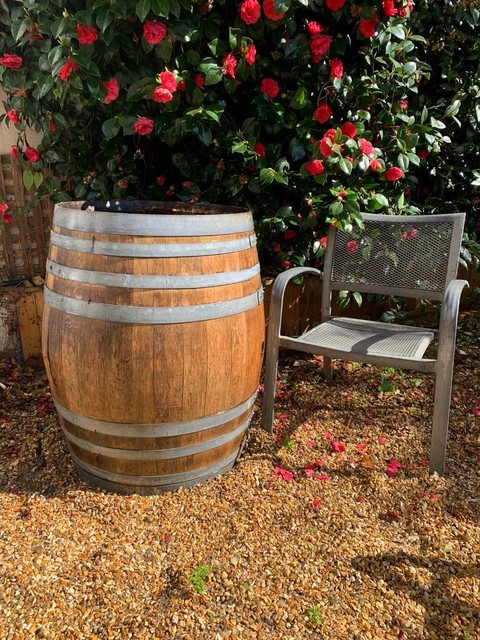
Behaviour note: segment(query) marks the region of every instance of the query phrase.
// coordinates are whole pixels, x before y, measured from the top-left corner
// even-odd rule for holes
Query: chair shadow
[[[453,630],[445,627],[445,618],[464,625],[462,638],[473,638],[480,628],[480,608],[473,607],[467,602],[452,594],[449,580],[453,578],[473,578],[480,579],[480,561],[466,564],[442,558],[426,559],[404,552],[365,556],[356,556],[352,561],[353,568],[370,576],[374,581],[382,579],[390,589],[398,593],[406,594],[425,609],[425,627],[422,637],[426,640],[447,640],[452,637]],[[418,572],[425,569],[431,577],[431,581],[419,581]],[[445,636],[438,636],[438,630],[444,628]],[[407,577],[404,570],[409,566],[411,575]]]

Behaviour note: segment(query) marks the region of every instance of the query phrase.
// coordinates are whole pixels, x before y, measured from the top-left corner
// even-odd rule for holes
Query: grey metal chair
[[[363,214],[364,230],[349,235],[330,225],[323,274],[317,269],[300,267],[288,270],[277,277],[272,290],[267,342],[262,421],[262,427],[271,433],[273,426],[275,392],[279,348],[290,349],[324,356],[324,374],[328,380],[332,377],[331,358],[436,373],[433,425],[430,455],[430,472],[444,473],[458,312],[461,293],[468,281],[456,279],[465,213],[443,215],[395,216]],[[441,316],[438,330],[341,317],[332,317],[331,310],[332,291],[341,290],[441,301]],[[285,289],[290,279],[310,273],[322,278],[321,323],[298,337],[282,335],[281,324]],[[438,341],[436,358],[422,356],[436,336]]]

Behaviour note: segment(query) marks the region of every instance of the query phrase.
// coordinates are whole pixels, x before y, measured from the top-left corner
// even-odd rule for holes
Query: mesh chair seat
[[[426,329],[350,318],[333,318],[308,331],[297,339],[299,343],[325,348],[335,349],[351,354],[371,355],[389,357],[396,357],[412,359],[421,359],[427,348],[434,338],[434,331]]]

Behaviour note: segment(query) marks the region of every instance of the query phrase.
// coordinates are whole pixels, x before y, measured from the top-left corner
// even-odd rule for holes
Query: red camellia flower
[[[399,105],[401,110],[407,110],[408,108],[408,101],[404,100],[400,100]]]
[[[138,117],[134,124],[134,129],[137,134],[142,135],[148,135],[153,131],[154,127],[154,122],[150,118],[142,117]]]
[[[40,158],[40,154],[37,149],[36,149],[32,147],[27,147],[24,152],[27,159],[28,160],[32,162],[37,162]]]
[[[313,36],[317,35],[323,32],[325,28],[318,23],[314,21],[308,21],[306,27],[307,25],[307,30],[310,35]]]
[[[11,109],[9,110],[8,110],[6,114],[9,119],[12,123],[16,125],[19,124],[20,120],[17,111]]]
[[[49,120],[49,130],[52,132],[56,132],[57,130],[57,128],[53,120]]]
[[[260,3],[256,0],[246,0],[239,6],[239,11],[241,19],[248,25],[254,24],[260,19],[261,15],[261,7]]]
[[[110,80],[102,82],[102,86],[103,85],[107,91],[107,95],[104,99],[104,104],[109,104],[118,98],[120,88],[117,80],[114,76]]]
[[[79,69],[79,65],[73,60],[69,59],[62,67],[59,71],[59,76],[62,81],[68,81],[72,72]]]
[[[13,54],[5,54],[0,58],[0,65],[10,69],[15,70],[21,68],[23,64],[23,60],[20,56]]]
[[[85,45],[90,45],[94,43],[100,37],[96,28],[92,26],[85,26],[81,24],[77,24],[76,28],[78,40],[80,44]]]
[[[158,78],[162,85],[172,93],[177,90],[177,85],[176,78],[174,74],[168,71],[164,71],[159,74]]]
[[[224,75],[228,75],[233,78],[235,78],[235,70],[237,65],[237,61],[231,53],[226,56],[224,60],[223,59],[222,71]]]
[[[264,78],[261,83],[260,89],[263,94],[268,95],[273,100],[278,94],[280,90],[278,83],[274,80],[270,78]]]
[[[321,141],[320,140],[319,147],[320,151],[324,157],[328,158],[329,157],[333,154],[332,141],[332,139],[326,136],[324,136]]]
[[[320,159],[315,159],[310,161],[305,164],[305,170],[312,175],[318,175],[324,172],[324,167]]]
[[[347,0],[326,0],[326,5],[330,10],[335,12],[342,8]]]
[[[385,177],[387,181],[395,181],[400,179],[405,176],[403,172],[400,168],[396,167],[392,167],[385,172]]]
[[[357,135],[357,131],[356,126],[352,123],[348,121],[343,124],[341,128],[342,134],[352,139]]]
[[[260,157],[265,158],[266,156],[266,151],[265,147],[262,143],[258,142],[257,142],[254,147],[254,152]]]
[[[360,19],[359,26],[359,30],[364,37],[369,38],[373,37],[375,34],[376,21],[371,19],[370,20],[364,19]]]
[[[144,24],[143,29],[143,36],[148,43],[152,45],[156,45],[160,43],[164,38],[166,34],[167,30],[164,24],[155,20]]]
[[[244,54],[244,58],[246,63],[250,66],[254,64],[256,55],[256,48],[254,44],[249,44]]]
[[[19,153],[18,148],[16,145],[12,145],[11,147],[11,151],[10,153],[12,158],[17,158],[19,157]]]
[[[327,130],[324,135],[323,138],[329,138],[332,142],[333,143],[336,133],[336,129],[332,128],[331,128]]]
[[[356,240],[352,240],[348,242],[347,242],[346,246],[347,248],[347,252],[352,255],[354,255],[358,253],[360,248],[358,243]]]
[[[13,218],[10,212],[5,212],[2,216],[2,222],[6,224],[12,223],[13,222]]]
[[[263,5],[263,10],[266,17],[273,21],[277,21],[283,19],[286,13],[282,13],[276,14],[274,6],[274,0],[264,0]]]
[[[366,155],[369,156],[373,154],[374,150],[373,146],[370,141],[369,141],[364,138],[360,138],[358,142],[359,147],[362,152]]]
[[[170,90],[163,86],[160,86],[155,88],[153,92],[153,97],[152,95],[154,101],[160,103],[165,103],[170,101],[174,98]]]
[[[162,188],[165,184],[166,180],[166,176],[162,174],[156,178],[157,185]]]
[[[313,117],[317,122],[321,123],[325,123],[331,116],[333,111],[326,101],[322,101],[318,106],[314,112]]]
[[[343,75],[343,64],[340,60],[336,58],[332,58],[329,62],[330,74],[330,78],[341,78]]]
[[[391,17],[395,16],[398,12],[398,9],[396,9],[394,4],[394,0],[382,0],[382,5],[383,11],[386,16]]]
[[[381,162],[377,159],[373,158],[370,162],[370,167],[372,170],[373,171],[379,171],[381,168]]]
[[[419,150],[417,153],[418,157],[423,160],[424,159],[426,159],[429,155],[429,151],[427,150]]]
[[[331,38],[326,35],[315,35],[310,41],[310,48],[312,55],[312,59],[314,63],[318,63],[328,51],[330,47],[331,43]]]
[[[287,230],[284,234],[284,238],[285,240],[289,240],[293,239],[297,236],[297,232],[293,230]]]
[[[195,75],[194,81],[196,86],[199,87],[203,87],[205,84],[205,78],[203,74],[199,73]]]
[[[8,208],[8,204],[5,202],[1,202],[0,205],[0,215],[2,215],[6,212]]]

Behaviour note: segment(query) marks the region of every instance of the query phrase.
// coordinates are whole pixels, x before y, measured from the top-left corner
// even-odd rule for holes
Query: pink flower
[[[159,74],[158,78],[162,85],[172,93],[177,90],[177,85],[176,78],[174,74],[168,71],[164,71]]]
[[[329,62],[330,74],[330,78],[340,78],[342,77],[344,72],[343,68],[343,64],[340,60],[336,58],[332,58]]]
[[[305,474],[307,478],[312,478],[314,474],[314,470],[311,468],[306,468],[305,470]]]
[[[396,167],[392,167],[385,172],[385,177],[387,181],[395,181],[400,179],[405,176],[403,172],[400,168]]]
[[[398,9],[396,9],[394,4],[394,0],[382,0],[382,5],[383,11],[386,16],[391,17],[395,16],[398,12]]]
[[[242,20],[248,25],[254,24],[260,19],[261,15],[261,6],[257,0],[246,0],[239,6],[239,13]]]
[[[325,482],[330,482],[331,478],[328,474],[324,473],[316,473],[314,478]]]
[[[249,44],[244,55],[245,62],[250,66],[254,64],[256,55],[256,48],[254,44]]]
[[[18,148],[16,145],[12,145],[11,147],[11,151],[10,153],[13,158],[17,158],[19,157],[19,153]]]
[[[310,41],[310,48],[312,55],[312,59],[314,63],[318,63],[324,56],[328,51],[330,47],[331,43],[331,38],[326,35],[315,35]]]
[[[343,124],[341,128],[342,134],[352,139],[357,135],[357,130],[356,126],[352,123],[348,121]]]
[[[374,149],[372,144],[366,139],[364,138],[360,138],[358,142],[359,147],[362,152],[363,153],[368,156],[372,155],[374,153]]]
[[[94,43],[99,37],[98,31],[95,27],[91,26],[85,26],[79,23],[76,27],[77,35],[79,43],[83,45],[90,45]]]
[[[332,108],[331,108],[326,101],[322,101],[318,106],[314,112],[313,117],[316,121],[322,124],[326,122],[331,116],[333,112]]]
[[[258,142],[257,142],[254,147],[254,152],[260,157],[265,158],[266,156],[266,151],[265,147],[262,143]]]
[[[153,131],[154,127],[154,122],[150,118],[142,117],[138,117],[134,124],[134,128],[135,132],[139,135],[148,135]]]
[[[62,81],[68,81],[72,72],[79,70],[79,66],[73,59],[68,59],[66,63],[61,68],[59,71],[59,76]]]
[[[479,417],[480,415],[480,408],[476,407],[474,408],[473,408],[472,412],[475,416]]]
[[[322,160],[315,159],[310,161],[305,164],[305,170],[312,175],[318,175],[324,172],[324,167],[321,161]]]
[[[379,444],[385,444],[386,442],[386,438],[382,436],[381,435],[378,439]]]
[[[19,56],[14,54],[9,54],[5,53],[0,59],[0,65],[1,65],[12,70],[16,70],[22,67],[23,63],[23,59]]]
[[[155,20],[144,24],[143,27],[143,36],[148,43],[152,45],[156,45],[160,43],[164,38],[167,32],[167,30],[164,24]]]
[[[360,19],[359,26],[359,30],[364,37],[369,38],[373,37],[375,34],[376,21],[371,19],[370,20],[364,19]]]
[[[366,499],[361,496],[357,496],[357,500],[356,498],[357,503],[364,503]]]
[[[12,123],[16,125],[19,124],[20,120],[17,110],[9,109],[6,114],[9,119]]]
[[[314,509],[318,509],[321,505],[321,503],[320,499],[316,498],[315,498],[312,503],[312,505]]]
[[[237,61],[232,54],[228,54],[225,58],[223,62],[222,71],[225,75],[229,75],[230,77],[235,78],[235,70],[237,65]]]
[[[152,98],[155,102],[160,103],[166,103],[172,100],[173,96],[170,90],[163,86],[159,86],[154,89]]]
[[[289,471],[277,466],[274,470],[275,477],[281,477],[287,482],[291,481],[293,478],[293,473]]]
[[[381,162],[377,159],[373,158],[370,162],[370,167],[372,171],[377,171],[381,170]]]
[[[325,236],[320,238],[320,244],[321,248],[326,249],[327,245],[327,236]]]
[[[326,0],[326,5],[331,11],[335,12],[342,8],[347,0]]]
[[[307,25],[307,29],[308,33],[312,36],[316,36],[324,31],[324,27],[318,23],[314,21],[308,21],[306,27]]]
[[[261,83],[260,89],[262,94],[266,95],[272,99],[276,98],[280,90],[278,83],[274,79],[268,78],[264,78]]]
[[[118,98],[120,88],[117,80],[114,76],[110,80],[102,82],[102,86],[103,85],[107,91],[107,95],[104,100],[104,104],[109,104],[114,101]]]
[[[335,439],[331,442],[331,447],[332,451],[337,452],[342,452],[346,449],[345,448],[344,444],[339,441]]]
[[[283,19],[286,13],[282,13],[276,14],[274,6],[274,0],[264,0],[263,5],[263,11],[266,17],[273,21],[277,21]]]
[[[402,466],[401,463],[394,459],[391,459],[387,464],[386,471],[387,475],[391,478],[396,476],[399,470]]]
[[[37,162],[40,158],[40,154],[37,149],[31,147],[27,147],[24,152],[26,157],[28,161],[35,162]]]
[[[358,243],[356,240],[352,240],[348,242],[347,242],[346,246],[348,254],[354,255],[358,253],[360,248]]]
[[[401,110],[407,110],[408,108],[408,101],[404,100],[400,100],[399,105]]]

